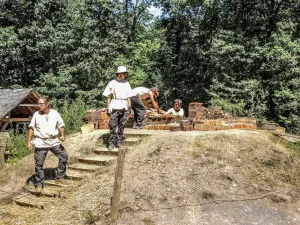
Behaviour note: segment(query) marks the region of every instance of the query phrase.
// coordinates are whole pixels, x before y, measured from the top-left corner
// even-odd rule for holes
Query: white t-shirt
[[[138,87],[136,88],[135,88],[131,91],[135,94],[133,95],[139,95],[141,99],[143,99],[149,97],[149,94],[153,92],[148,88],[142,87]]]
[[[184,115],[184,111],[181,107],[180,109],[177,113],[174,108],[169,109],[166,113],[167,114],[175,115],[178,116],[183,117]]]
[[[33,128],[34,132],[34,138],[32,142],[37,148],[50,147],[60,144],[58,137],[59,131],[58,129],[65,126],[64,122],[60,115],[56,110],[50,109],[49,113],[47,115],[43,113],[42,115],[40,111],[35,112],[31,121],[29,125],[29,127]]]
[[[113,96],[113,98],[110,103],[109,108],[109,109],[113,110],[114,109],[123,109],[127,110],[128,108],[128,104],[127,99],[133,96],[134,95],[131,88],[130,84],[126,80],[118,81],[114,79],[115,80],[110,81],[106,87],[103,93],[104,96],[107,97],[112,94]]]
[[[132,90],[135,95],[142,95],[150,92],[151,90],[148,88],[142,87],[138,87],[136,88],[135,88]]]

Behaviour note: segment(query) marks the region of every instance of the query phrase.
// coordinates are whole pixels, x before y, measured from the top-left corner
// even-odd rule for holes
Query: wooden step
[[[113,150],[109,150],[106,148],[98,148],[94,150],[94,153],[100,155],[116,155],[114,156],[118,155],[118,148],[114,148]]]
[[[125,140],[127,138],[133,137],[146,138],[152,136],[152,134],[150,133],[125,133],[124,136]]]
[[[86,173],[84,173],[80,171],[68,170],[67,172],[67,176],[69,180],[81,180],[87,177],[89,175]]]
[[[112,156],[104,155],[105,156],[95,155],[93,156],[78,158],[78,162],[83,163],[89,164],[102,165],[110,165],[115,159],[116,161],[116,157]]]
[[[136,138],[130,137],[132,138],[126,138],[123,142],[124,146],[129,146],[138,145],[141,141],[141,139],[140,138]]]
[[[14,202],[18,205],[27,207],[31,207],[35,208],[44,209],[48,202],[46,197],[40,196],[42,197],[37,197],[32,195],[28,195],[26,196],[20,196],[13,199]]]
[[[33,186],[29,186],[31,187],[25,187],[25,190],[30,193],[37,196],[42,196],[53,197],[66,198],[66,193],[61,190],[57,189],[57,188],[52,189],[46,186],[45,185],[42,191],[42,193],[36,193],[35,191],[35,187]]]
[[[74,164],[70,165],[69,164],[68,169],[81,171],[90,172],[95,172],[100,169],[100,167],[96,165],[92,165],[80,163],[78,163]]]
[[[57,182],[55,181],[57,180],[48,180],[50,181],[45,181],[44,184],[46,186],[50,186],[61,187],[66,188],[72,186],[72,185],[66,183],[64,184]]]

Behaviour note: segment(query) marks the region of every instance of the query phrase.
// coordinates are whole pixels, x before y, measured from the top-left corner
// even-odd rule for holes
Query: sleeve
[[[34,114],[29,125],[28,124],[28,128],[33,128],[33,130],[36,126],[36,113],[34,113]]]
[[[111,94],[113,93],[112,82],[109,82],[105,89],[103,93],[103,96],[107,97]]]
[[[65,124],[60,114],[57,112],[57,127],[58,129],[65,126]]]
[[[165,114],[168,115],[168,114],[172,114],[172,108],[168,110]]]

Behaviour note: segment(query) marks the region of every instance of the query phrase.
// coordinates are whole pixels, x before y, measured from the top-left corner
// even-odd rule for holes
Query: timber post
[[[110,216],[112,220],[116,220],[118,216],[118,211],[120,200],[120,196],[122,179],[124,163],[125,153],[125,148],[120,148],[118,154],[117,164],[115,176],[114,186],[113,195],[111,203],[111,209]]]
[[[0,146],[0,170],[4,169],[5,167],[5,162],[4,147],[2,146]]]

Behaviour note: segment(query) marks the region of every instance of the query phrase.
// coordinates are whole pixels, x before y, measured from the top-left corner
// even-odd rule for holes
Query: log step
[[[69,169],[81,171],[92,172],[94,172],[100,169],[100,167],[96,165],[93,165],[78,163],[70,165],[69,164],[68,169]]]
[[[149,137],[153,134],[149,133],[127,133],[125,134],[124,135],[125,139],[131,137],[135,137],[144,138]]]
[[[53,197],[66,198],[66,193],[56,188],[57,189],[52,189],[48,187],[45,186],[43,189],[42,193],[39,193],[39,194],[35,192],[35,188],[33,186],[31,187],[26,187],[25,190],[34,195],[38,196],[42,196]]]
[[[116,148],[112,150],[108,150],[107,148],[98,148],[94,150],[94,153],[100,155],[116,155],[114,156],[118,155],[118,149]]]
[[[68,170],[67,172],[67,176],[69,180],[81,180],[88,176],[88,175],[89,174],[78,171]]]
[[[78,162],[82,163],[98,165],[110,165],[115,159],[116,161],[116,157],[112,156],[104,156],[96,155],[94,156],[78,158]]]
[[[45,186],[49,186],[62,187],[64,188],[72,186],[69,182],[69,184],[65,183],[65,184],[58,182],[55,181],[57,180],[48,180],[50,181],[45,181],[44,184]]]
[[[45,207],[48,202],[45,198],[48,198],[46,197],[43,198],[43,196],[39,197],[36,197],[32,195],[29,196],[15,197],[13,201],[18,205],[23,206],[36,208],[41,209],[45,209]]]
[[[131,146],[139,144],[141,141],[141,139],[139,138],[126,138],[123,142],[124,145],[127,146]]]

